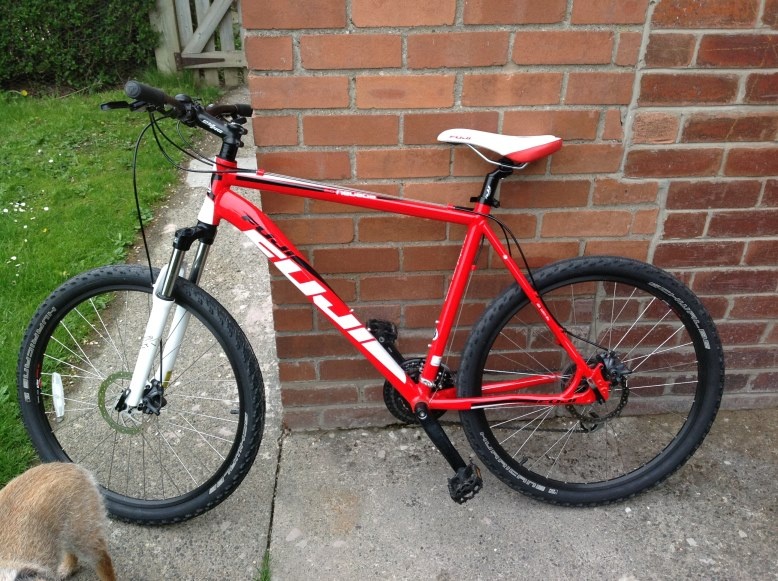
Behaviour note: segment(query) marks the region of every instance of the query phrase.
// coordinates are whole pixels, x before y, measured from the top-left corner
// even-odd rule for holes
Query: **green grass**
[[[20,419],[16,395],[16,368],[18,352],[24,330],[38,305],[61,282],[86,269],[123,260],[127,246],[137,237],[137,219],[133,196],[131,163],[135,140],[148,120],[146,113],[131,113],[127,110],[101,111],[98,104],[106,101],[126,99],[121,91],[79,94],[62,97],[26,97],[14,92],[0,92],[0,113],[4,126],[4,135],[0,145],[0,336],[0,487],[36,460]],[[138,181],[144,216],[149,218],[177,180],[176,171],[161,157],[149,135],[142,147],[139,159]],[[143,75],[144,82],[162,87],[172,93],[184,92],[211,100],[219,93],[214,90],[195,89],[188,78],[166,78],[159,75]]]

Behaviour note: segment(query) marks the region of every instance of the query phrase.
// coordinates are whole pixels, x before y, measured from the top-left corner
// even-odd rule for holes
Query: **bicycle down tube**
[[[597,401],[597,395],[607,397],[609,386],[600,374],[591,369],[546,307],[488,223],[489,205],[478,202],[473,209],[395,198],[364,191],[340,187],[259,171],[252,173],[239,171],[235,163],[218,158],[210,189],[198,217],[200,223],[216,226],[224,219],[244,233],[299,291],[303,293],[406,399],[413,409],[421,401],[431,409],[464,410],[485,406],[527,404],[559,405],[564,404],[587,404]],[[412,379],[359,320],[348,306],[309,264],[276,224],[255,205],[232,190],[234,186],[339,203],[392,213],[463,225],[468,231],[437,322],[433,338],[418,382]],[[541,374],[521,379],[484,385],[485,396],[470,398],[455,397],[455,388],[439,389],[432,398],[432,391],[456,314],[462,301],[478,249],[484,239],[492,246],[562,347],[576,364],[576,371],[567,383],[568,387],[561,394],[508,394],[504,393],[559,382],[562,377],[559,373]],[[582,381],[589,382],[596,390],[579,390]]]

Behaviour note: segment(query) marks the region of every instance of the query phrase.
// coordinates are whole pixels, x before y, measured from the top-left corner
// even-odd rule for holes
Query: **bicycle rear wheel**
[[[460,414],[470,444],[487,467],[508,485],[524,493],[555,504],[578,505],[602,504],[629,497],[658,483],[678,469],[700,445],[716,415],[722,395],[724,371],[723,352],[713,321],[695,295],[677,280],[654,266],[627,259],[610,257],[585,257],[556,263],[535,273],[536,287],[548,308],[586,359],[592,363],[612,353],[605,366],[615,373],[610,396],[604,403],[582,406],[555,406],[529,405],[475,409]],[[516,284],[493,302],[476,325],[465,347],[459,377],[458,394],[464,397],[480,396],[488,382],[545,373],[561,374],[561,380],[544,391],[558,394],[568,383],[575,368]]]
[[[109,513],[121,519],[141,523],[166,523],[185,520],[216,506],[235,489],[248,471],[260,445],[264,419],[264,393],[260,369],[247,338],[227,311],[211,295],[184,279],[177,280],[174,302],[191,314],[174,373],[161,396],[159,413],[116,412],[116,403],[129,384],[151,306],[151,287],[148,268],[137,266],[101,267],[74,277],[52,293],[35,314],[23,340],[18,371],[18,388],[22,415],[32,441],[43,461],[73,461],[89,469],[103,488]],[[56,399],[62,400],[62,409],[57,410]],[[166,328],[162,340],[170,335]]]

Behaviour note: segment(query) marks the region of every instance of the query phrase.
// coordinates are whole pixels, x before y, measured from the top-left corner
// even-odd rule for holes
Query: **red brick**
[[[576,105],[629,104],[632,98],[633,86],[635,75],[631,72],[571,72],[569,76],[565,102],[569,105]]]
[[[647,261],[648,255],[649,245],[648,241],[626,240],[617,240],[610,239],[606,240],[586,240],[584,254],[587,255],[616,255],[643,261]]]
[[[536,233],[538,220],[536,216],[527,214],[523,213],[500,214],[500,220],[520,239],[524,239],[534,237]],[[502,287],[496,290],[499,292]]]
[[[351,166],[348,152],[342,151],[296,151],[292,152],[271,152],[260,154],[260,165],[265,170],[286,175],[293,175],[297,177],[322,180],[323,179],[346,179],[351,177]]]
[[[333,333],[323,334],[308,334],[297,333],[290,335],[277,335],[276,343],[279,359],[296,358],[308,360],[316,357],[337,356],[353,354],[353,347],[338,334]]]
[[[602,140],[610,140],[623,141],[624,137],[624,131],[622,117],[622,113],[620,108],[606,110],[603,114],[604,118]]]
[[[609,173],[616,172],[620,167],[623,154],[623,146],[614,144],[570,144],[565,146],[553,156],[551,167],[552,173],[559,174],[586,173]]]
[[[703,66],[733,68],[751,68],[755,67],[768,68],[775,68],[778,64],[778,35],[756,34],[740,34],[736,35],[708,34],[703,37],[700,43],[697,58],[697,64]]]
[[[261,194],[261,206],[264,212],[271,215],[280,214],[299,214],[305,212],[305,200],[301,198],[283,195],[272,192],[264,191]]]
[[[679,116],[675,114],[660,112],[651,112],[639,111],[635,116],[633,123],[633,127],[632,142],[638,144],[668,144],[675,143],[678,133],[680,123]]]
[[[501,208],[506,209],[565,208],[587,205],[591,186],[588,180],[547,180],[537,181],[533,180],[507,181],[502,184],[500,192]]]
[[[298,381],[311,381],[316,379],[316,369],[312,362],[301,362],[285,361],[279,363],[279,374],[281,382]]]
[[[653,262],[661,268],[669,268],[719,266],[738,265],[742,256],[745,242],[718,242],[702,241],[700,242],[672,242],[660,243],[655,250]]]
[[[778,302],[773,294],[767,296],[763,295],[755,295],[739,297],[735,300],[730,315],[730,319],[753,319],[757,320],[769,318],[778,318]]]
[[[306,116],[303,120],[303,139],[306,145],[397,145],[399,137],[399,117],[394,115],[362,115]]]
[[[759,9],[759,0],[664,0],[657,5],[653,15],[653,23],[656,28],[684,28],[688,29],[707,28],[749,28],[754,26]]]
[[[613,179],[601,178],[596,180],[594,187],[593,204],[598,205],[630,205],[650,203],[656,203],[659,188],[657,182],[626,182]]]
[[[409,76],[368,76],[356,78],[356,103],[358,108],[367,109],[398,108],[408,109],[419,108],[448,108],[453,105],[455,76],[451,75],[432,75],[424,76],[413,75]]]
[[[374,272],[390,272],[399,270],[400,261],[398,248],[360,248],[350,247],[338,249],[314,249],[312,263],[318,272],[331,274]]]
[[[716,175],[721,164],[723,153],[721,149],[661,149],[659,150],[633,150],[628,153],[625,168],[625,177],[668,177]]]
[[[465,2],[464,13],[464,24],[546,24],[560,22],[565,18],[567,0],[546,0],[542,2],[535,0],[469,0]]]
[[[245,51],[248,68],[265,71],[270,70],[292,70],[294,65],[292,37],[288,36],[273,37],[245,36]]]
[[[724,345],[739,345],[758,344],[766,328],[766,324],[761,322],[727,322],[717,321],[717,329]],[[727,389],[730,390],[729,379],[729,374],[727,374]]]
[[[706,104],[724,104],[734,102],[737,96],[738,86],[738,77],[730,74],[717,75],[690,73],[650,73],[644,75],[641,80],[641,90],[639,100],[639,105],[683,105]]]
[[[288,408],[283,410],[283,416],[282,425],[285,430],[303,431],[306,430],[321,430],[321,412],[319,408],[308,409],[294,408]]]
[[[778,102],[778,73],[766,73],[764,74],[753,74],[749,76],[746,82],[746,88],[745,103],[774,103]]]
[[[650,36],[645,59],[647,68],[664,68],[685,67],[691,64],[696,43],[696,37],[690,34],[670,33],[655,33]]]
[[[254,143],[256,147],[269,146],[298,145],[297,124],[297,118],[294,116],[256,116],[252,118],[253,136]]]
[[[403,249],[403,255],[402,270],[408,272],[437,270],[441,270],[449,272],[452,271],[457,262],[461,249],[461,245],[439,244],[432,246],[409,246]]]
[[[730,150],[725,165],[725,174],[729,176],[773,176],[778,174],[778,148],[744,148]]]
[[[445,176],[449,174],[449,167],[450,153],[445,149],[440,148],[430,149],[414,149],[397,150],[383,149],[358,151],[356,157],[356,169],[357,177],[361,179],[424,177]]]
[[[291,406],[296,407],[320,405],[329,405],[349,403],[356,403],[358,400],[358,393],[356,388],[352,386],[324,387],[320,384],[313,388],[310,384],[298,387],[284,386],[281,391],[282,403],[284,407]]]
[[[516,33],[512,58],[515,63],[522,65],[561,64],[606,64],[611,62],[613,53],[614,35],[613,31],[583,31],[571,30],[555,31],[520,31]]]
[[[713,294],[720,295],[771,292],[775,289],[778,278],[778,272],[770,270],[762,270],[748,269],[746,277],[743,269],[728,269],[724,270],[713,270],[696,273],[694,282],[695,290],[699,290],[703,294]]]
[[[400,36],[394,35],[362,34],[324,34],[320,35],[303,35],[300,40],[300,51],[302,66],[307,69],[338,69],[389,68],[400,67],[402,63],[402,40]]]
[[[658,209],[648,209],[644,210],[636,210],[630,232],[634,235],[639,235],[654,234],[657,229]]]
[[[773,207],[778,207],[778,180],[768,180],[765,185],[764,191],[764,195],[761,204],[762,206]]]
[[[696,209],[707,209],[744,208],[756,206],[761,190],[761,184],[757,181],[729,181],[718,180],[710,182],[705,181],[699,182],[672,182],[667,195],[666,208],[671,209],[689,210]]]
[[[562,73],[514,73],[512,74],[469,74],[464,77],[462,93],[462,105],[467,106],[500,106],[523,105],[550,105],[559,103],[562,83]]]
[[[254,109],[338,108],[347,107],[349,103],[349,82],[347,77],[306,77],[302,76],[284,77],[262,77],[251,75],[248,80]]]
[[[446,227],[445,223],[419,219],[419,218],[395,216],[371,216],[361,218],[358,225],[359,241],[369,243],[392,242],[409,242],[438,241],[446,239]]]
[[[774,391],[778,385],[778,373],[773,372],[771,373],[762,373],[757,376],[754,382],[753,386],[754,390]]]
[[[509,33],[501,31],[492,32],[478,32],[414,34],[407,36],[407,67],[413,69],[452,67],[470,67],[503,65],[507,63],[508,55]]]
[[[703,235],[705,226],[707,222],[707,213],[695,212],[670,212],[666,216],[663,228],[663,236],[665,240],[674,239],[682,239],[697,238]]]
[[[365,359],[346,359],[340,358],[336,360],[323,360],[320,364],[320,380],[325,381],[353,380],[364,379],[373,379],[377,377],[377,372],[373,366]],[[335,401],[331,397],[321,403],[329,404],[348,403],[348,401]]]
[[[543,238],[570,237],[574,238],[591,237],[604,237],[627,236],[633,217],[631,212],[612,210],[603,211],[583,210],[570,212],[547,212],[543,215],[542,230],[541,234]]]
[[[247,29],[289,29],[312,28],[340,28],[346,26],[346,16],[345,3],[341,0],[253,0],[242,4],[241,9],[243,26]]]
[[[449,113],[409,113],[404,115],[403,142],[407,144],[429,144],[438,143],[437,136],[445,130],[457,128],[465,128],[493,132],[498,132],[499,113],[495,111],[480,111],[461,113],[457,112]]]
[[[355,26],[362,27],[416,26],[449,25],[454,24],[456,9],[456,0],[442,0],[435,2],[419,2],[415,0],[395,0],[388,2],[381,0],[352,0],[352,20]]]
[[[765,6],[762,21],[766,26],[769,26],[774,29],[778,29],[778,0],[765,0]]]
[[[571,22],[575,24],[644,24],[646,15],[646,11],[649,0],[577,0],[573,6]]]
[[[772,239],[770,240],[753,240],[749,241],[744,259],[744,263],[748,265],[774,265],[778,264],[778,239]]]
[[[307,306],[292,306],[274,309],[274,323],[276,331],[281,332],[293,332],[308,331],[312,330],[313,326],[312,307]]]
[[[506,134],[521,135],[536,135],[551,134],[566,139],[574,139],[593,140],[596,136],[599,119],[599,111],[591,109],[556,109],[554,110],[510,111],[505,112],[502,132]]]
[[[746,210],[714,213],[712,217],[708,229],[708,236],[713,237],[765,237],[778,235],[778,210]]]
[[[634,66],[637,64],[642,41],[642,33],[636,32],[620,32],[616,57],[614,61],[616,65],[623,66]]]
[[[277,223],[295,244],[339,244],[348,243],[354,240],[354,224],[351,218],[322,217],[316,218],[306,215],[300,217],[279,219]]]
[[[363,279],[360,284],[360,299],[366,301],[418,300],[425,299],[436,299],[442,296],[444,280],[444,275],[430,275],[388,276],[373,276]]]
[[[683,131],[682,142],[727,142],[750,141],[774,141],[778,135],[778,114],[728,114],[724,113],[708,114],[694,114],[687,120]]]

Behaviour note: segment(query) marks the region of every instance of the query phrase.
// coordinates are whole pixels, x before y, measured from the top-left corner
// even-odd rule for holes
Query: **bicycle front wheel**
[[[248,340],[228,312],[209,294],[181,277],[175,286],[174,301],[190,315],[187,330],[180,346],[175,371],[156,400],[158,411],[116,412],[116,403],[129,385],[151,307],[152,288],[148,268],[137,266],[102,267],[76,276],[55,290],[36,312],[22,343],[18,373],[18,390],[23,419],[33,443],[43,461],[72,461],[89,469],[103,488],[109,513],[121,519],[141,523],[167,523],[185,520],[214,507],[231,493],[247,473],[259,447],[264,421],[264,394],[261,372]],[[162,340],[170,336],[169,321]]]
[[[602,362],[611,379],[611,392],[606,402],[583,406],[528,405],[474,409],[460,414],[470,445],[489,469],[508,485],[524,493],[552,503],[570,505],[596,505],[627,498],[662,481],[684,463],[704,440],[719,407],[723,388],[724,365],[721,345],[713,321],[695,295],[675,278],[651,265],[623,258],[585,257],[556,263],[535,273],[536,289],[568,337],[591,364]],[[464,397],[481,396],[489,383],[542,374],[555,374],[559,380],[539,393],[558,393],[567,386],[576,368],[517,285],[513,285],[491,304],[474,328],[464,350],[457,393]]]

